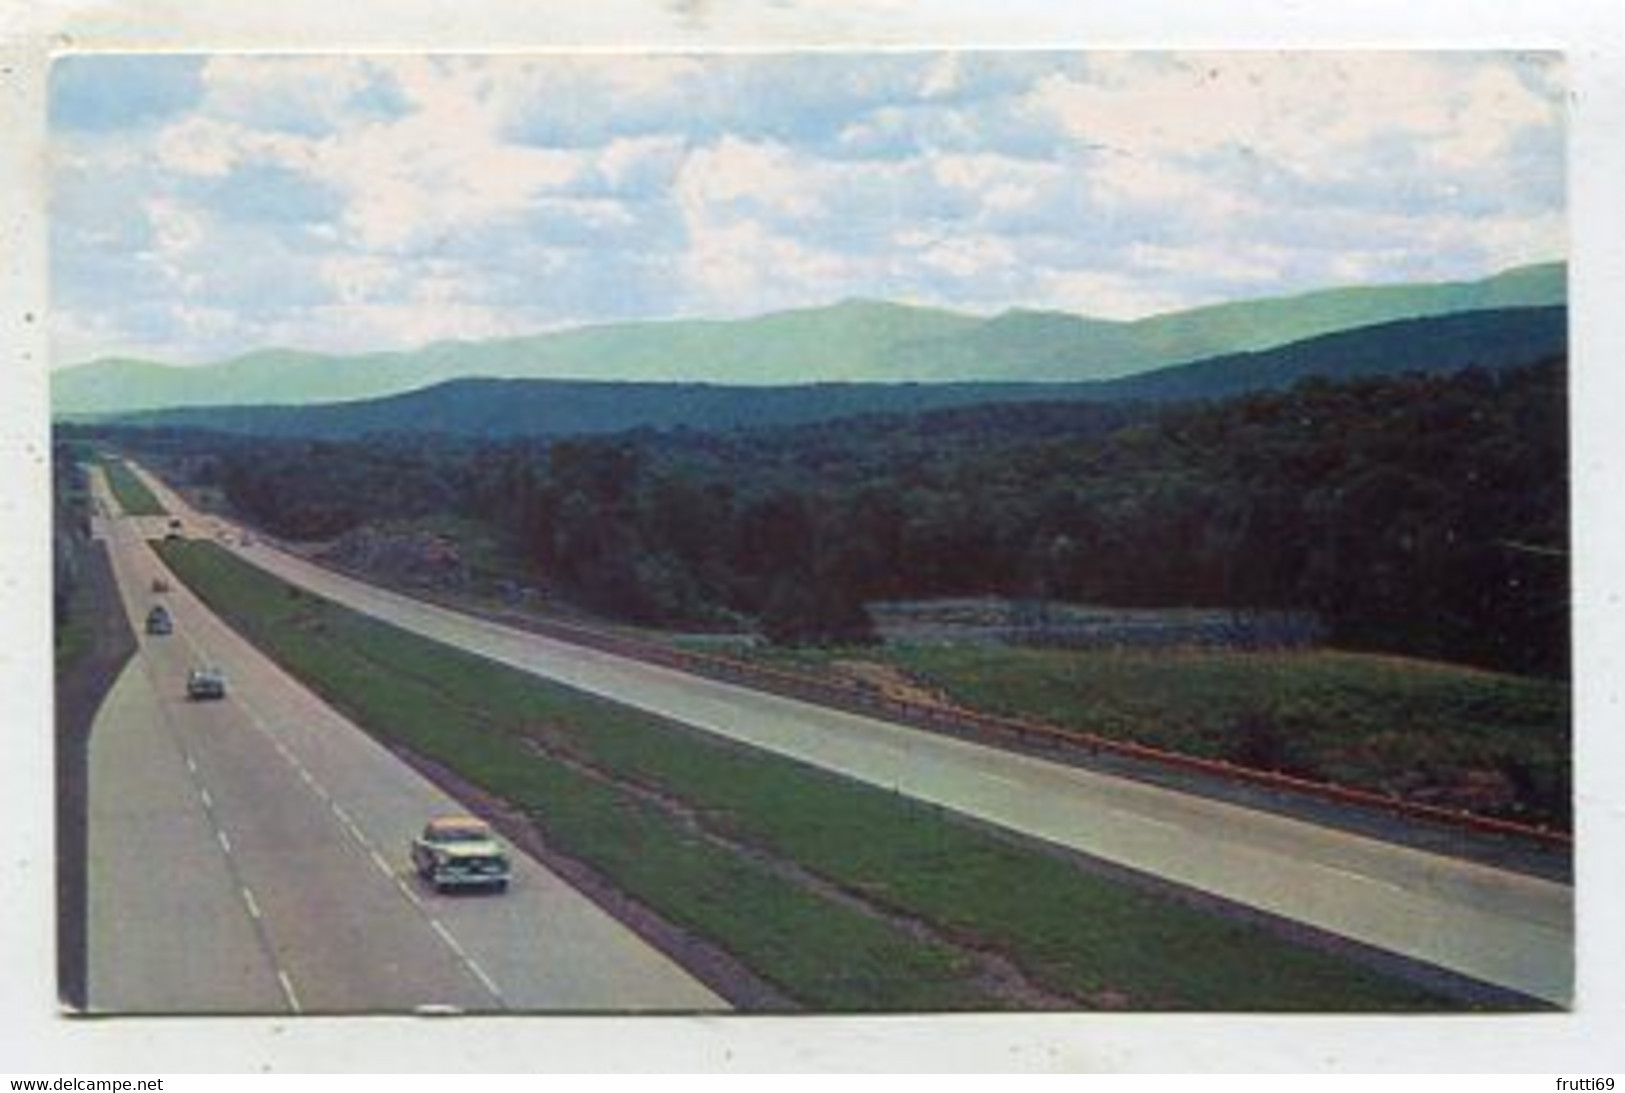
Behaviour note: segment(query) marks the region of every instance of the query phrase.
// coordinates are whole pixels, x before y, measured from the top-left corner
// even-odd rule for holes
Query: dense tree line
[[[861,641],[871,634],[863,603],[876,599],[988,593],[1127,606],[1181,605],[1313,610],[1339,644],[1440,657],[1525,672],[1560,673],[1567,667],[1567,438],[1564,364],[1554,360],[1531,368],[1345,382],[1309,381],[1289,391],[1172,408],[1048,404],[995,406],[749,432],[642,432],[604,438],[498,444],[381,438],[366,445],[148,435],[147,442],[209,451],[205,468],[238,507],[284,535],[327,536],[367,519],[454,509],[505,528],[544,579],[593,610],[639,622],[687,626],[751,618],[778,641]]]

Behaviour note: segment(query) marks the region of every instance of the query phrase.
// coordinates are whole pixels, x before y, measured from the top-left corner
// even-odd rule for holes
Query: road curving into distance
[[[1558,1005],[1571,1004],[1574,972],[1574,906],[1571,886],[1221,802],[782,697],[571,644],[424,602],[347,577],[258,540],[245,547],[241,529],[219,518],[196,512],[152,474],[136,469],[171,510],[184,518],[192,534],[216,535],[238,556],[297,586],[402,628],[592,693],[1201,891]]]
[[[97,521],[141,647],[97,715],[90,747],[88,1008],[95,1013],[193,1013],[481,1011],[688,1012],[728,1008],[712,991],[534,860],[514,849],[514,879],[506,896],[436,895],[411,872],[408,844],[429,816],[465,809],[296,682],[211,613],[173,577],[143,540],[165,520],[111,516]],[[188,701],[183,690],[187,669],[203,663],[223,668],[230,687],[225,701]],[[163,601],[176,621],[172,635],[145,635],[146,611]],[[98,473],[94,486],[112,513],[117,509]],[[151,591],[155,576],[169,581],[169,592]]]

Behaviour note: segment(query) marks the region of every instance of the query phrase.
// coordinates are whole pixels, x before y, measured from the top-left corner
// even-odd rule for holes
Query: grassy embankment
[[[92,621],[81,596],[70,601],[66,616],[54,627],[54,664],[58,675],[71,671],[85,658],[91,646],[93,635]]]
[[[166,543],[159,548],[179,574],[255,642],[374,734],[435,760],[526,811],[554,846],[586,862],[669,920],[712,939],[805,1006],[827,1010],[998,1008],[1022,1003],[990,992],[975,954],[993,951],[1013,961],[1029,981],[1084,1008],[1364,1011],[1455,1008],[1458,1003],[1334,955],[1283,940],[1254,926],[1091,874],[1062,858],[1011,842],[902,797],[828,776],[767,754],[711,741],[653,718],[400,631],[299,592],[206,543]],[[926,925],[924,930],[904,928],[898,915]],[[686,823],[666,810],[680,802]],[[848,897],[831,899],[828,884]]]
[[[1568,688],[1561,683],[1409,658],[1322,650],[1278,652],[1206,650],[1069,650],[923,645],[785,655],[768,651],[750,654],[770,662],[816,671],[833,670],[832,661],[880,661],[959,706],[1202,756],[1564,828],[1568,827],[1571,777]]]
[[[107,476],[108,484],[124,513],[133,516],[163,516],[167,511],[141,479],[136,476],[122,460],[107,458],[101,464]]]

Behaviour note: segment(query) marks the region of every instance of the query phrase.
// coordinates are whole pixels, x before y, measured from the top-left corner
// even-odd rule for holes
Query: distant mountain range
[[[1220,398],[1286,387],[1312,376],[1341,379],[1411,372],[1444,373],[1471,367],[1498,369],[1531,363],[1566,352],[1566,307],[1540,307],[1474,311],[1360,327],[1257,352],[1233,354],[1121,378],[1079,383],[826,383],[771,387],[698,384],[546,380],[464,379],[385,398],[329,405],[180,408],[121,416],[118,421],[131,425],[191,427],[267,435],[346,439],[369,435],[432,432],[480,438],[606,433],[642,428],[709,430],[810,424],[863,414],[919,412],[982,404],[1050,401],[1157,401]]]
[[[439,343],[411,351],[340,356],[289,350],[264,350],[213,364],[185,367],[125,358],[97,360],[52,374],[53,413],[62,418],[188,406],[305,405],[390,396],[468,377],[765,386],[824,384],[1080,383],[1115,379],[1221,356],[1269,349],[1340,331],[1400,320],[1497,309],[1557,306],[1566,303],[1566,266],[1553,263],[1519,268],[1476,282],[1355,287],[1215,305],[1122,323],[1057,312],[1013,311],[986,318],[945,310],[861,300],[740,320],[679,320],[595,326],[514,339]]]

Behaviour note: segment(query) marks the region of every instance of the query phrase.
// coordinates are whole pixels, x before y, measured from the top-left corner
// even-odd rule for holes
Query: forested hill
[[[1107,398],[1163,401],[1225,398],[1267,390],[1281,390],[1309,377],[1337,380],[1406,373],[1446,374],[1469,366],[1494,369],[1523,365],[1566,351],[1567,308],[1558,307],[1471,312],[1384,324],[1314,338],[1261,352],[1237,354],[1147,373],[1097,386]]]
[[[382,399],[304,407],[189,408],[130,415],[121,422],[150,427],[190,427],[251,434],[338,439],[384,434],[433,432],[479,438],[602,434],[641,428],[716,430],[808,424],[873,413],[905,414],[984,404],[1071,401],[1119,402],[1215,399],[1286,387],[1311,376],[1341,379],[1403,373],[1448,373],[1471,367],[1498,369],[1526,364],[1566,351],[1566,308],[1548,307],[1478,311],[1381,324],[1323,336],[1264,351],[1232,355],[1117,380],[1076,384],[821,384],[779,387],[736,387],[701,384],[608,383],[546,380],[462,380]]]
[[[756,619],[770,633],[813,642],[862,640],[866,601],[991,594],[1113,605],[1301,609],[1318,614],[1335,643],[1535,673],[1562,674],[1568,658],[1568,474],[1565,367],[1557,358],[1524,368],[1303,383],[1290,390],[1192,406],[1072,403],[976,407],[725,434],[666,432],[542,442],[497,442],[404,437],[342,442],[133,430],[117,439],[185,456],[199,482],[220,486],[234,507],[271,531],[295,538],[325,538],[374,521],[458,514],[499,528],[547,587],[605,616],[682,627]]]

